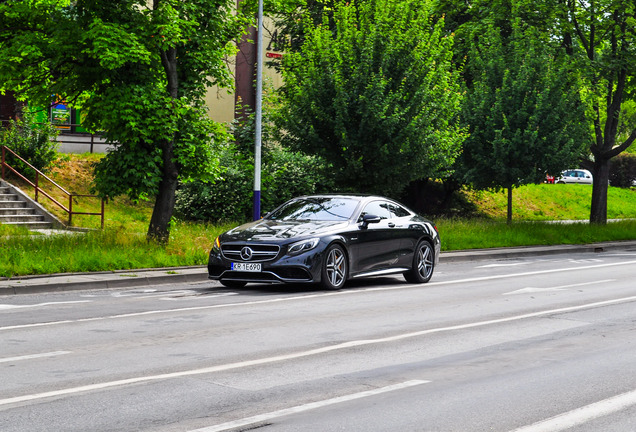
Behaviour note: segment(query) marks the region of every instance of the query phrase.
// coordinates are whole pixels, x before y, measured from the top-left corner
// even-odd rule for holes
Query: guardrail
[[[72,221],[73,215],[97,215],[101,216],[101,228],[104,229],[104,214],[105,200],[96,195],[76,194],[70,193],[60,186],[47,176],[34,167],[6,146],[1,146],[1,171],[2,179],[6,179],[6,170],[9,170],[35,189],[35,201],[38,202],[39,195],[41,194],[48,198],[56,205],[68,214],[68,225],[72,227]],[[78,197],[101,198],[101,213],[81,212],[73,211],[73,198]],[[6,152],[8,152],[24,163],[35,172],[35,182],[31,181],[6,162]],[[46,180],[68,197],[68,207],[64,206],[40,187],[40,179],[42,178]]]

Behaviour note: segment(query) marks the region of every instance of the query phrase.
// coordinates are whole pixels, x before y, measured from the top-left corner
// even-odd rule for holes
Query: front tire
[[[411,270],[404,273],[404,276],[407,282],[412,283],[427,283],[433,276],[435,259],[433,247],[430,242],[426,240],[422,240],[418,244],[414,252],[413,261]]]
[[[325,253],[325,257],[323,261],[321,275],[321,284],[323,288],[330,290],[337,290],[343,287],[348,277],[348,263],[346,254],[342,246],[335,244],[328,247]]]

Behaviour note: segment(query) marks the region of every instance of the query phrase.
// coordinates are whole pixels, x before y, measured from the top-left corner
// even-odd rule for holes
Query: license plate
[[[262,267],[261,263],[232,263],[231,268],[231,269],[235,271],[256,272],[261,272],[262,268]]]

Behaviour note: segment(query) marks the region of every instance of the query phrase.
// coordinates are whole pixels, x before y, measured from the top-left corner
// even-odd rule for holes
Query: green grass
[[[145,237],[152,210],[152,202],[134,203],[124,198],[117,198],[106,205],[105,229],[78,234],[55,236],[31,236],[25,228],[0,224],[0,248],[2,255],[0,262],[0,277],[12,277],[25,275],[205,265],[214,237],[236,224],[215,225],[177,221],[172,228],[169,244],[165,247],[147,242]],[[481,248],[538,245],[577,244],[636,239],[636,221],[628,220],[603,226],[592,226],[586,223],[566,224],[538,223],[547,220],[585,220],[589,218],[589,209],[592,187],[583,185],[529,185],[514,190],[514,222],[508,226],[505,222],[506,212],[506,193],[462,191],[470,202],[474,203],[483,217],[479,219],[436,219],[442,240],[442,249],[446,251]],[[73,155],[62,158],[49,176],[68,190],[77,193],[90,193],[90,164],[101,156],[92,155]],[[636,189],[609,188],[608,218],[636,219]],[[99,228],[99,216],[76,216],[74,226]],[[99,208],[99,203],[81,199],[73,207],[86,211],[94,211]]]
[[[545,220],[589,220],[592,189],[592,185],[560,184],[523,185],[513,191],[513,220],[522,221]],[[482,214],[487,217],[497,219],[506,219],[507,191],[494,192],[484,191],[463,191],[468,200],[476,204]],[[608,192],[608,219],[636,218],[636,188],[628,189],[609,187]]]
[[[514,222],[509,225],[502,221],[484,220],[442,220],[437,220],[437,225],[442,241],[442,251],[472,249],[541,245],[586,244],[607,241],[613,241],[632,240],[636,239],[636,220],[628,220],[610,223],[606,225],[592,225],[583,222],[572,224],[537,222]]]
[[[145,241],[145,233],[120,229],[110,229],[79,233],[47,236],[9,235],[1,238],[3,254],[0,264],[0,277],[11,277],[25,275],[118,270],[129,269],[204,265],[207,261],[208,253],[216,236],[231,227],[184,223],[179,223],[172,230],[170,242],[166,247]],[[0,224],[0,234],[6,228]]]

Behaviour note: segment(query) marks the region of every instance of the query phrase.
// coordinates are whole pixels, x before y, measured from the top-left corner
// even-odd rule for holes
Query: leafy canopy
[[[231,0],[81,0],[8,0],[0,4],[0,90],[12,90],[32,104],[49,105],[53,94],[87,113],[82,125],[89,129],[105,131],[107,138],[119,146],[98,164],[96,185],[101,195],[110,197],[126,193],[132,197],[155,196],[156,201],[148,236],[167,241],[177,181],[212,175],[219,165],[213,147],[214,143],[225,139],[223,130],[207,118],[203,99],[209,85],[230,86],[232,78],[224,60],[235,52],[233,41],[245,28],[247,20],[236,12]]]
[[[443,22],[431,20],[428,0],[371,0],[333,4],[333,22],[326,13],[320,26],[312,27],[309,22],[303,27],[305,40],[300,51],[286,54],[283,64],[283,108],[277,120],[284,133],[280,136],[284,145],[321,157],[328,163],[332,178],[341,189],[397,195],[413,179],[444,176],[456,157],[465,135],[457,121],[462,95],[459,84],[459,76],[451,63],[453,39],[443,34]]]
[[[461,159],[464,179],[478,188],[512,188],[525,184],[542,182],[547,174],[557,174],[570,166],[575,166],[583,153],[588,136],[585,124],[585,110],[579,95],[580,82],[559,53],[532,28],[526,28],[517,21],[509,37],[503,37],[500,28],[492,25],[479,29],[479,36],[475,36],[467,67],[473,80],[464,106],[463,119],[469,125],[471,134],[465,143]]]

